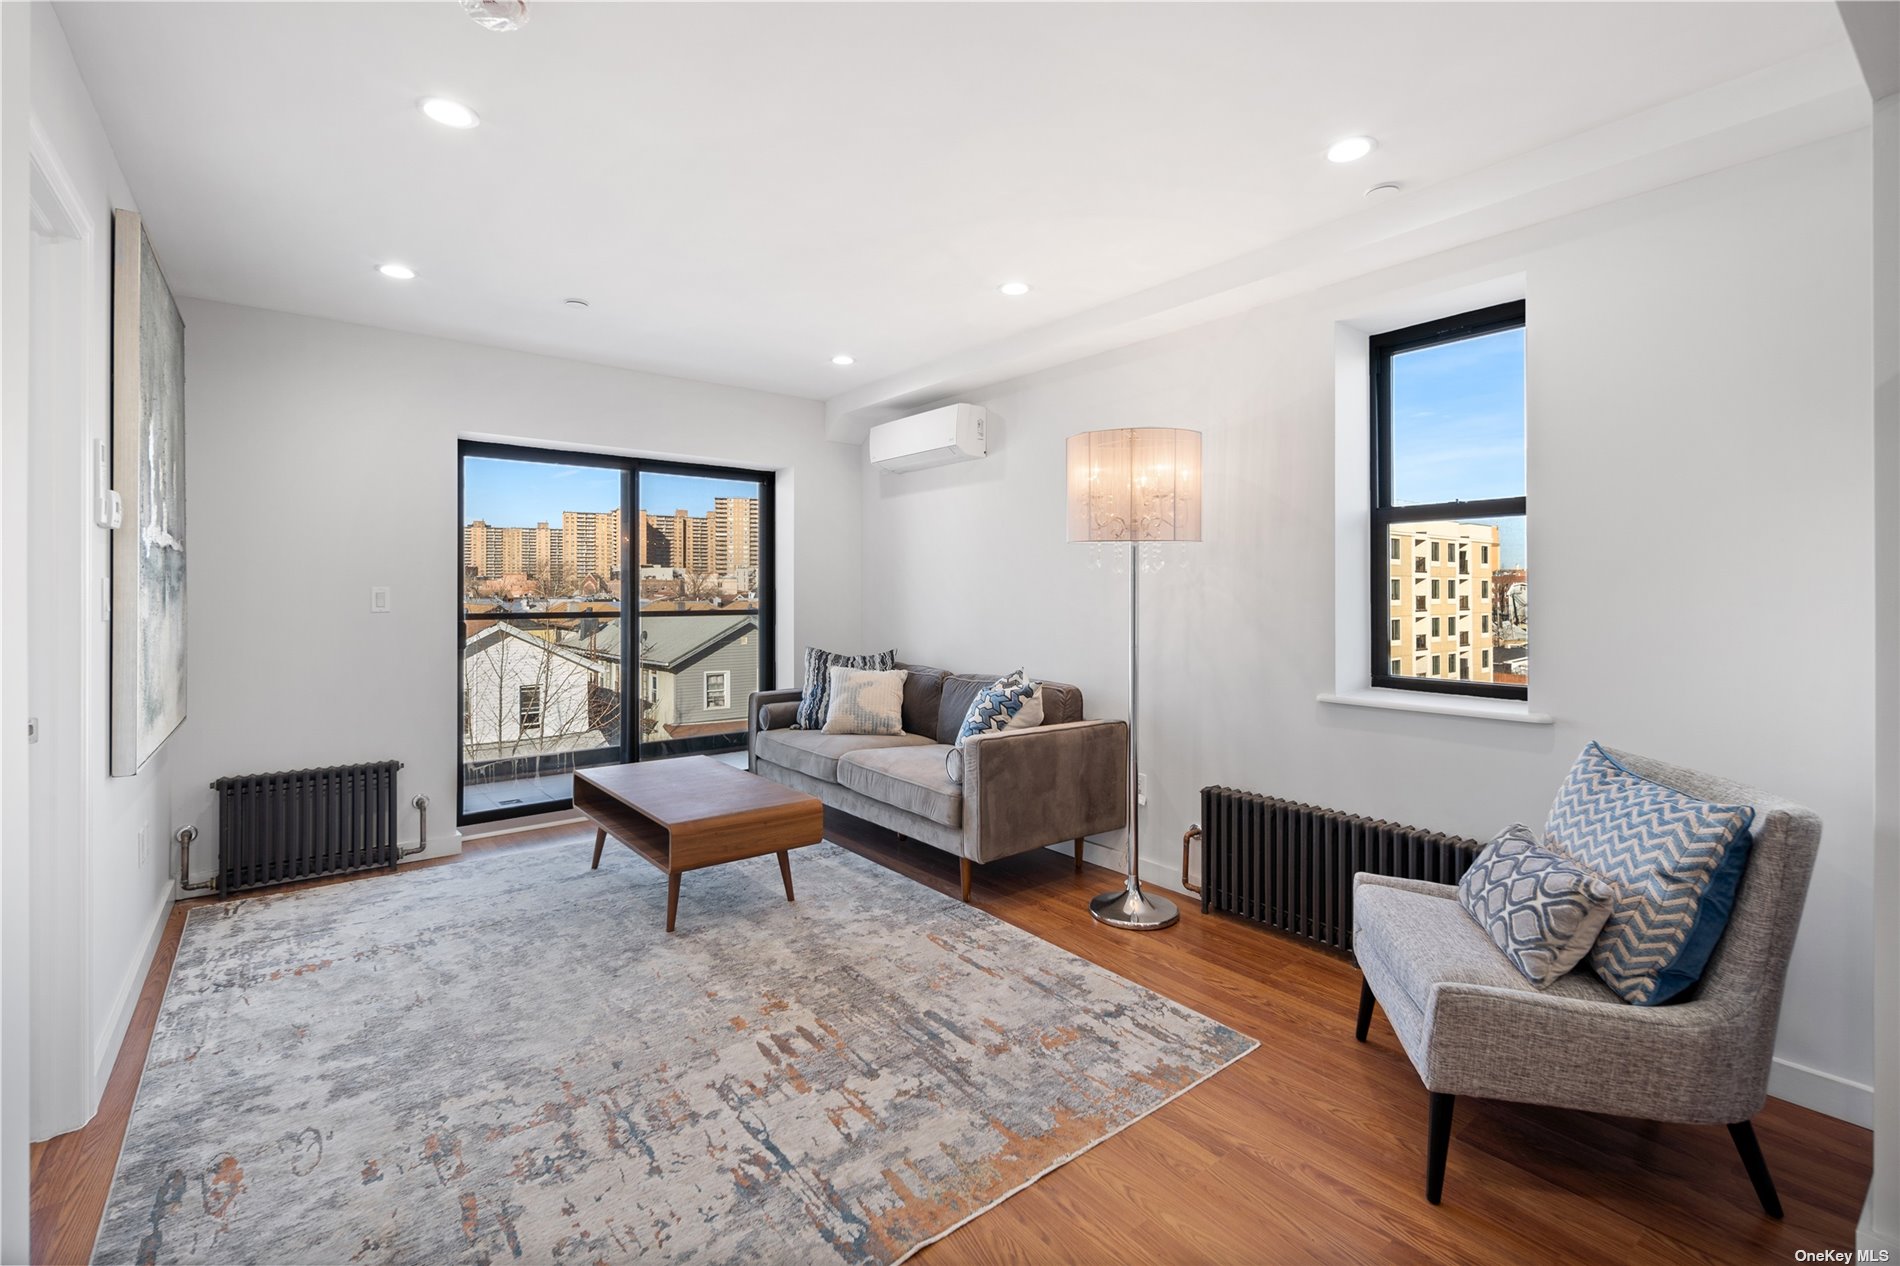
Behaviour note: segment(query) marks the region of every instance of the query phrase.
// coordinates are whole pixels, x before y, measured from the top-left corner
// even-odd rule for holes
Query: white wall
[[[29,309],[30,193],[26,152],[30,106],[30,17],[24,5],[0,5],[0,200],[0,841],[22,841],[28,820],[25,745],[26,627],[30,596],[26,591],[25,521],[28,399],[26,326]],[[29,1153],[31,1093],[30,853],[24,847],[0,847],[0,1261],[29,1261]]]
[[[82,706],[41,717],[42,735],[34,760],[49,748],[67,745],[79,754],[84,804],[75,830],[36,841],[34,901],[47,923],[34,937],[36,977],[78,958],[84,965],[68,992],[50,1005],[82,1013],[73,1019],[88,1048],[79,1058],[88,1084],[71,1101],[36,1095],[34,1133],[38,1138],[81,1125],[103,1090],[173,897],[169,876],[170,766],[181,738],[175,734],[136,777],[113,778],[108,775],[109,641],[96,596],[110,574],[110,533],[89,525],[79,484],[93,440],[110,439],[111,211],[136,206],[50,5],[32,5],[32,123],[57,181],[91,223],[91,236],[70,246],[83,254],[77,320],[57,336],[70,343],[51,358],[34,349],[34,362],[70,367],[79,386],[64,406],[33,422],[35,472],[63,469],[72,476],[62,505],[41,498],[46,489],[36,480],[31,541],[59,544],[79,561],[75,574],[36,578],[32,603],[75,613],[69,628],[83,649],[76,658],[56,646],[34,646],[32,654],[36,690],[43,675],[74,661],[83,679],[73,686]],[[51,505],[57,518],[39,518],[42,505]],[[142,857],[137,843],[142,830],[148,843]]]
[[[897,476],[867,471],[864,522],[867,644],[894,645],[904,657],[966,670],[1027,669],[1083,686],[1092,716],[1125,716],[1126,575],[1095,568],[1091,547],[1064,543],[1063,438],[1084,429],[1141,425],[1189,426],[1206,432],[1205,543],[1157,548],[1166,566],[1143,580],[1144,872],[1177,884],[1178,841],[1206,784],[1223,783],[1486,838],[1511,821],[1540,822],[1570,761],[1590,738],[1764,785],[1814,806],[1827,828],[1783,1011],[1775,1092],[1864,1123],[1871,1113],[1870,938],[1872,539],[1867,135],[1862,131],[966,396],[990,407],[992,456],[981,462]],[[1335,323],[1520,273],[1529,294],[1530,564],[1536,582],[1532,706],[1557,718],[1551,727],[1365,710],[1315,702],[1334,686]]]
[[[188,480],[192,561],[189,623],[192,718],[177,755],[176,821],[196,823],[215,844],[216,819],[207,783],[223,775],[386,758],[402,760],[403,839],[416,837],[415,793],[430,796],[430,855],[459,848],[454,825],[459,645],[450,638],[459,600],[458,436],[777,469],[778,680],[795,681],[794,662],[805,642],[856,646],[860,630],[860,451],[823,440],[820,403],[261,310],[186,300]],[[370,614],[370,587],[391,587],[392,612]],[[214,850],[207,845],[193,870],[209,875]]]

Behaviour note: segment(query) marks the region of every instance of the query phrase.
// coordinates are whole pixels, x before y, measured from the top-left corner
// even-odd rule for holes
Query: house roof
[[[756,618],[754,612],[741,615],[668,617],[647,620],[642,623],[641,659],[643,664],[669,670],[683,666],[729,642],[752,627]]]
[[[587,669],[595,671],[600,655],[575,646],[565,646],[548,639],[540,638],[521,631],[508,622],[496,622],[465,640],[464,657],[471,658],[484,653],[497,646],[503,639],[512,638],[525,644],[525,649],[547,653]]]

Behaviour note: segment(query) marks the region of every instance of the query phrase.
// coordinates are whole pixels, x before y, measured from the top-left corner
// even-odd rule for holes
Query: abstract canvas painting
[[[184,352],[184,324],[137,213],[114,210],[113,359],[113,481],[123,503],[123,520],[113,534],[112,573],[111,774],[134,775],[184,719],[186,706],[186,614]]]

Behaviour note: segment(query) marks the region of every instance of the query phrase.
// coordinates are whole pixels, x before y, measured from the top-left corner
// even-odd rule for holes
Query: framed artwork
[[[112,539],[111,694],[111,774],[134,775],[185,719],[187,693],[184,372],[184,325],[137,212],[115,209],[113,224],[112,438],[114,486],[123,501],[123,518]]]

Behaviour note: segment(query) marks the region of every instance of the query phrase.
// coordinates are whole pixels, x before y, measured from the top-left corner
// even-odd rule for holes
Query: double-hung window
[[[1372,412],[1371,592],[1374,601],[1370,672],[1373,687],[1526,699],[1528,676],[1528,581],[1526,551],[1525,303],[1518,301],[1375,335],[1369,341]],[[1430,576],[1429,595],[1417,598],[1417,613],[1450,632],[1460,613],[1470,614],[1474,581],[1481,617],[1474,632],[1459,632],[1459,653],[1443,657],[1427,652],[1425,637],[1408,640],[1388,626],[1386,598],[1399,575]]]

